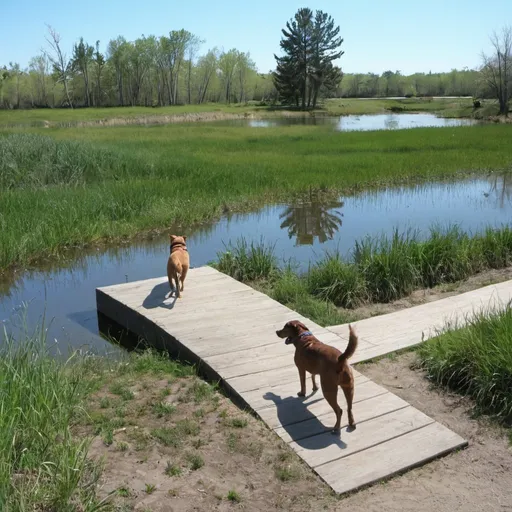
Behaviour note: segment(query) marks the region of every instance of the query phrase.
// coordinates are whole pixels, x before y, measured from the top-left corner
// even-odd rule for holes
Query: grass
[[[466,326],[458,330],[452,329],[421,345],[418,350],[421,366],[426,369],[429,378],[438,385],[444,386],[473,398],[478,413],[494,416],[508,426],[512,428],[512,310],[510,306],[499,312],[477,314],[470,319]]]
[[[253,242],[249,244],[244,238],[240,238],[234,246],[228,247],[226,251],[219,254],[217,265],[218,270],[233,277],[238,280],[243,282],[254,281],[260,279],[272,277],[277,271],[277,261],[274,255],[274,246],[267,246],[262,242],[258,244]]]
[[[245,428],[248,424],[248,422],[246,418],[242,418],[238,417],[239,418],[232,418],[230,422],[229,421],[229,426],[233,427],[234,428]]]
[[[160,418],[171,415],[175,410],[177,408],[171,404],[163,402],[158,402],[153,405],[153,411],[158,418]]]
[[[19,512],[30,510],[80,510],[86,512],[110,507],[110,500],[100,500],[96,494],[97,484],[102,472],[102,465],[87,458],[92,436],[83,435],[80,429],[91,424],[93,432],[115,451],[126,451],[129,445],[124,441],[114,443],[114,432],[125,424],[126,404],[133,403],[133,395],[128,388],[143,375],[155,379],[162,377],[175,378],[195,375],[194,368],[176,362],[154,352],[128,355],[118,362],[74,352],[68,359],[56,358],[47,347],[43,327],[18,345],[4,331],[0,346],[0,510]],[[176,425],[181,435],[197,434],[199,428],[195,423],[187,421]],[[98,412],[88,411],[88,398],[102,389],[111,396],[102,394],[97,398]]]
[[[241,497],[239,493],[233,490],[229,490],[227,494],[227,500],[236,503],[240,503],[241,501]]]
[[[81,510],[91,511],[100,505],[94,489],[102,468],[88,459],[89,439],[77,439],[72,436],[70,428],[86,394],[92,389],[95,380],[93,372],[86,362],[79,363],[71,359],[62,363],[50,357],[45,346],[44,336],[39,334],[20,345],[16,345],[5,333],[0,355],[0,509],[12,511],[35,510],[68,510],[72,504]]]
[[[181,476],[182,472],[182,471],[179,465],[173,464],[169,461],[168,461],[165,469],[165,473],[167,476],[174,477]]]
[[[254,209],[268,202],[291,198],[310,189],[350,193],[368,187],[414,181],[438,179],[478,172],[508,168],[512,161],[512,150],[509,143],[510,127],[505,125],[452,128],[428,128],[390,132],[336,133],[319,126],[293,126],[262,129],[200,123],[179,125],[76,128],[42,130],[32,129],[3,131],[0,136],[0,269],[34,262],[43,257],[62,254],[67,248],[116,240],[154,229],[187,226],[216,219],[226,211]]]
[[[165,446],[169,446],[175,448],[181,447],[184,441],[187,436],[195,436],[199,434],[199,426],[196,422],[185,419],[178,421],[173,427],[164,427],[153,429],[151,433],[152,436]]]
[[[250,104],[204,104],[200,105],[186,105],[154,108],[150,107],[122,107],[75,109],[0,110],[0,126],[70,126],[94,124],[107,119],[114,125],[135,121],[142,123],[151,122],[169,122],[169,118],[182,116],[185,120],[203,113],[228,116],[249,114],[258,117],[277,117],[283,112],[289,113],[291,109],[279,107],[267,107]],[[315,115],[375,114],[392,110],[414,112],[435,112],[443,115],[447,113],[453,117],[470,116],[473,112],[471,98],[465,99],[412,98],[401,100],[343,98],[326,101],[314,111]],[[485,99],[483,106],[492,105],[497,102]]]
[[[262,290],[276,300],[322,325],[336,325],[354,320],[349,310],[367,303],[390,302],[401,298],[420,288],[431,288],[440,284],[458,282],[487,269],[499,269],[512,265],[512,228],[505,226],[499,229],[488,228],[483,232],[472,236],[456,227],[449,227],[445,229],[433,228],[428,239],[421,239],[417,233],[394,234],[391,238],[365,239],[356,243],[355,249],[349,258],[343,258],[338,252],[326,254],[324,258],[311,266],[307,272],[300,274],[294,272],[290,265],[279,267],[272,248],[264,246],[263,241],[257,246],[249,246],[242,240],[226,253],[220,254],[216,265],[218,269],[236,278],[243,276],[257,276],[257,281],[248,283]],[[259,272],[264,267],[267,272]]]
[[[200,454],[196,453],[191,453],[187,455],[187,460],[189,464],[190,469],[193,471],[197,470],[204,466],[204,460],[202,456]]]
[[[145,490],[146,494],[151,494],[156,490],[156,486],[153,484],[146,484],[145,486]]]

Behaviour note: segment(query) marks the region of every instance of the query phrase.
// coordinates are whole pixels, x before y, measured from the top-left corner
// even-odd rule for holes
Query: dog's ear
[[[176,235],[170,235],[170,241],[172,242],[176,239]]]
[[[286,323],[285,327],[292,328],[298,333],[300,329],[307,331],[309,330],[303,323],[297,320],[293,320]]]
[[[187,239],[187,236],[183,236],[184,241],[188,240]]]
[[[309,331],[309,328],[303,324],[303,323],[299,321],[295,321],[296,325],[296,327],[300,328],[306,331]]]

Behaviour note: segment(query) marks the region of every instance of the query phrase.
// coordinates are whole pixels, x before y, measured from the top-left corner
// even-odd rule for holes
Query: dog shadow
[[[176,290],[172,289],[171,291],[168,282],[164,282],[154,286],[154,287],[144,300],[142,306],[146,309],[153,309],[159,307],[166,309],[172,310],[177,302]]]
[[[321,422],[308,408],[312,404],[324,399],[320,392],[318,399],[306,402],[318,392],[313,392],[305,397],[296,397],[292,396],[284,398],[272,392],[267,392],[262,398],[273,401],[276,407],[278,418],[280,423],[295,443],[303,448],[310,450],[317,450],[326,448],[333,445],[337,446],[341,449],[346,449],[348,445],[341,437],[343,432],[349,433],[355,430],[351,427],[342,427],[341,431],[333,432],[331,423],[330,427]],[[335,415],[333,411],[331,416],[328,419],[334,423],[335,419]],[[299,420],[293,423],[294,418]]]

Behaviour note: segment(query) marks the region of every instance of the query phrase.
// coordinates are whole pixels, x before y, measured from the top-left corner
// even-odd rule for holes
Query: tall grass
[[[219,253],[217,262],[212,263],[214,267],[240,281],[250,283],[281,303],[322,325],[331,325],[343,323],[350,318],[340,312],[333,303],[313,296],[309,293],[304,280],[293,271],[290,265],[284,268],[279,268],[273,245],[269,246],[262,242],[248,244],[246,240],[242,238],[227,247],[227,251]]]
[[[502,268],[510,264],[512,256],[512,228],[505,226],[500,229],[487,229],[482,233],[472,237],[455,226],[444,230],[433,228],[428,239],[422,240],[415,234],[400,234],[396,231],[391,238],[367,239],[357,243],[351,261],[344,261],[338,253],[328,255],[310,269],[305,278],[310,294],[329,300],[338,306],[349,308],[365,302],[389,302],[405,296],[419,288],[430,288],[443,283],[450,283],[462,280],[486,269]]]
[[[140,381],[141,375],[174,378],[196,375],[196,368],[173,360],[155,351],[133,352],[116,361],[75,352],[66,360],[49,350],[44,328],[40,327],[34,334],[16,342],[6,331],[0,337],[0,510],[8,512],[51,511],[74,511],[91,512],[106,508],[112,510],[109,497],[99,500],[96,493],[102,466],[88,458],[91,438],[82,436],[80,429],[94,421],[89,414],[89,400],[92,393],[113,382]],[[129,389],[120,388],[129,393]]]
[[[269,279],[275,276],[278,270],[277,261],[274,250],[274,246],[266,246],[264,242],[256,243],[252,242],[248,244],[245,238],[239,238],[233,246],[233,244],[227,245],[227,250],[218,254],[218,261],[214,264],[218,270],[242,282],[253,281],[261,279]]]
[[[351,309],[366,303],[387,302],[399,299],[420,288],[429,288],[445,283],[451,283],[465,279],[484,270],[502,268],[512,263],[512,228],[505,226],[500,229],[489,228],[473,237],[456,227],[431,229],[429,238],[422,240],[417,233],[394,233],[391,237],[367,238],[358,242],[350,258],[344,259],[339,252],[327,253],[324,258],[310,267],[306,273],[298,274],[289,266],[279,267],[272,247],[267,247],[262,243],[250,246],[243,240],[228,251],[220,254],[216,265],[219,270],[237,279],[248,282],[265,280],[266,284],[256,284],[276,300],[324,325],[342,323],[352,318],[348,311],[342,312],[337,308]]]
[[[0,190],[23,188],[40,189],[44,187],[55,185],[67,185],[75,186],[95,182],[99,182],[104,179],[121,179],[126,177],[126,162],[116,153],[105,148],[98,148],[91,144],[79,141],[57,141],[51,137],[36,134],[16,133],[0,138]],[[145,168],[142,162],[138,162],[139,167],[138,172],[143,172]]]
[[[418,351],[422,367],[427,370],[429,378],[439,385],[445,386],[469,396],[475,400],[478,412],[495,416],[512,427],[512,310],[509,306],[502,311],[490,314],[481,313],[474,316],[466,327],[458,330],[451,330],[421,345]]]
[[[89,439],[76,439],[71,434],[70,427],[91,382],[85,375],[86,367],[71,360],[63,363],[49,357],[43,334],[39,334],[18,345],[5,332],[0,351],[0,509],[12,512],[34,510],[97,510],[100,505],[96,498],[95,487],[100,474],[100,467],[87,458]]]
[[[52,129],[31,133],[0,135],[1,160],[0,185],[0,268],[30,262],[39,257],[55,254],[70,246],[77,246],[103,239],[119,239],[145,230],[178,224],[185,225],[217,218],[227,209],[239,210],[277,200],[287,199],[312,187],[349,193],[362,188],[415,180],[433,179],[511,166],[512,158],[508,126],[487,126],[463,128],[441,128],[365,133],[333,133],[329,128],[316,126],[293,126],[264,129],[235,127],[196,123],[153,127],[89,128]]]

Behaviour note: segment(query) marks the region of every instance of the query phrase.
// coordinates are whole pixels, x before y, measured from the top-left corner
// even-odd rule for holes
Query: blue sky
[[[249,51],[260,71],[265,72],[274,67],[273,53],[279,52],[280,31],[298,8],[306,6],[328,12],[341,27],[345,54],[339,63],[345,72],[382,72],[389,69],[407,74],[417,71],[448,71],[453,68],[474,67],[479,65],[481,52],[489,50],[489,36],[493,30],[499,30],[504,23],[512,23],[512,0],[432,0],[425,2],[410,0],[331,0],[300,2],[289,0],[261,0],[251,1],[217,0],[149,0],[145,1],[125,0],[89,0],[85,2],[65,0],[0,0],[0,66],[14,60],[25,67],[31,57],[39,53],[45,45],[46,23],[52,25],[61,35],[63,46],[69,56],[73,45],[81,35],[91,44],[100,39],[100,47],[104,50],[109,39],[122,35],[130,41],[142,35],[163,35],[174,29],[184,28],[206,40],[202,52],[213,46],[227,50],[234,47],[242,51]]]

